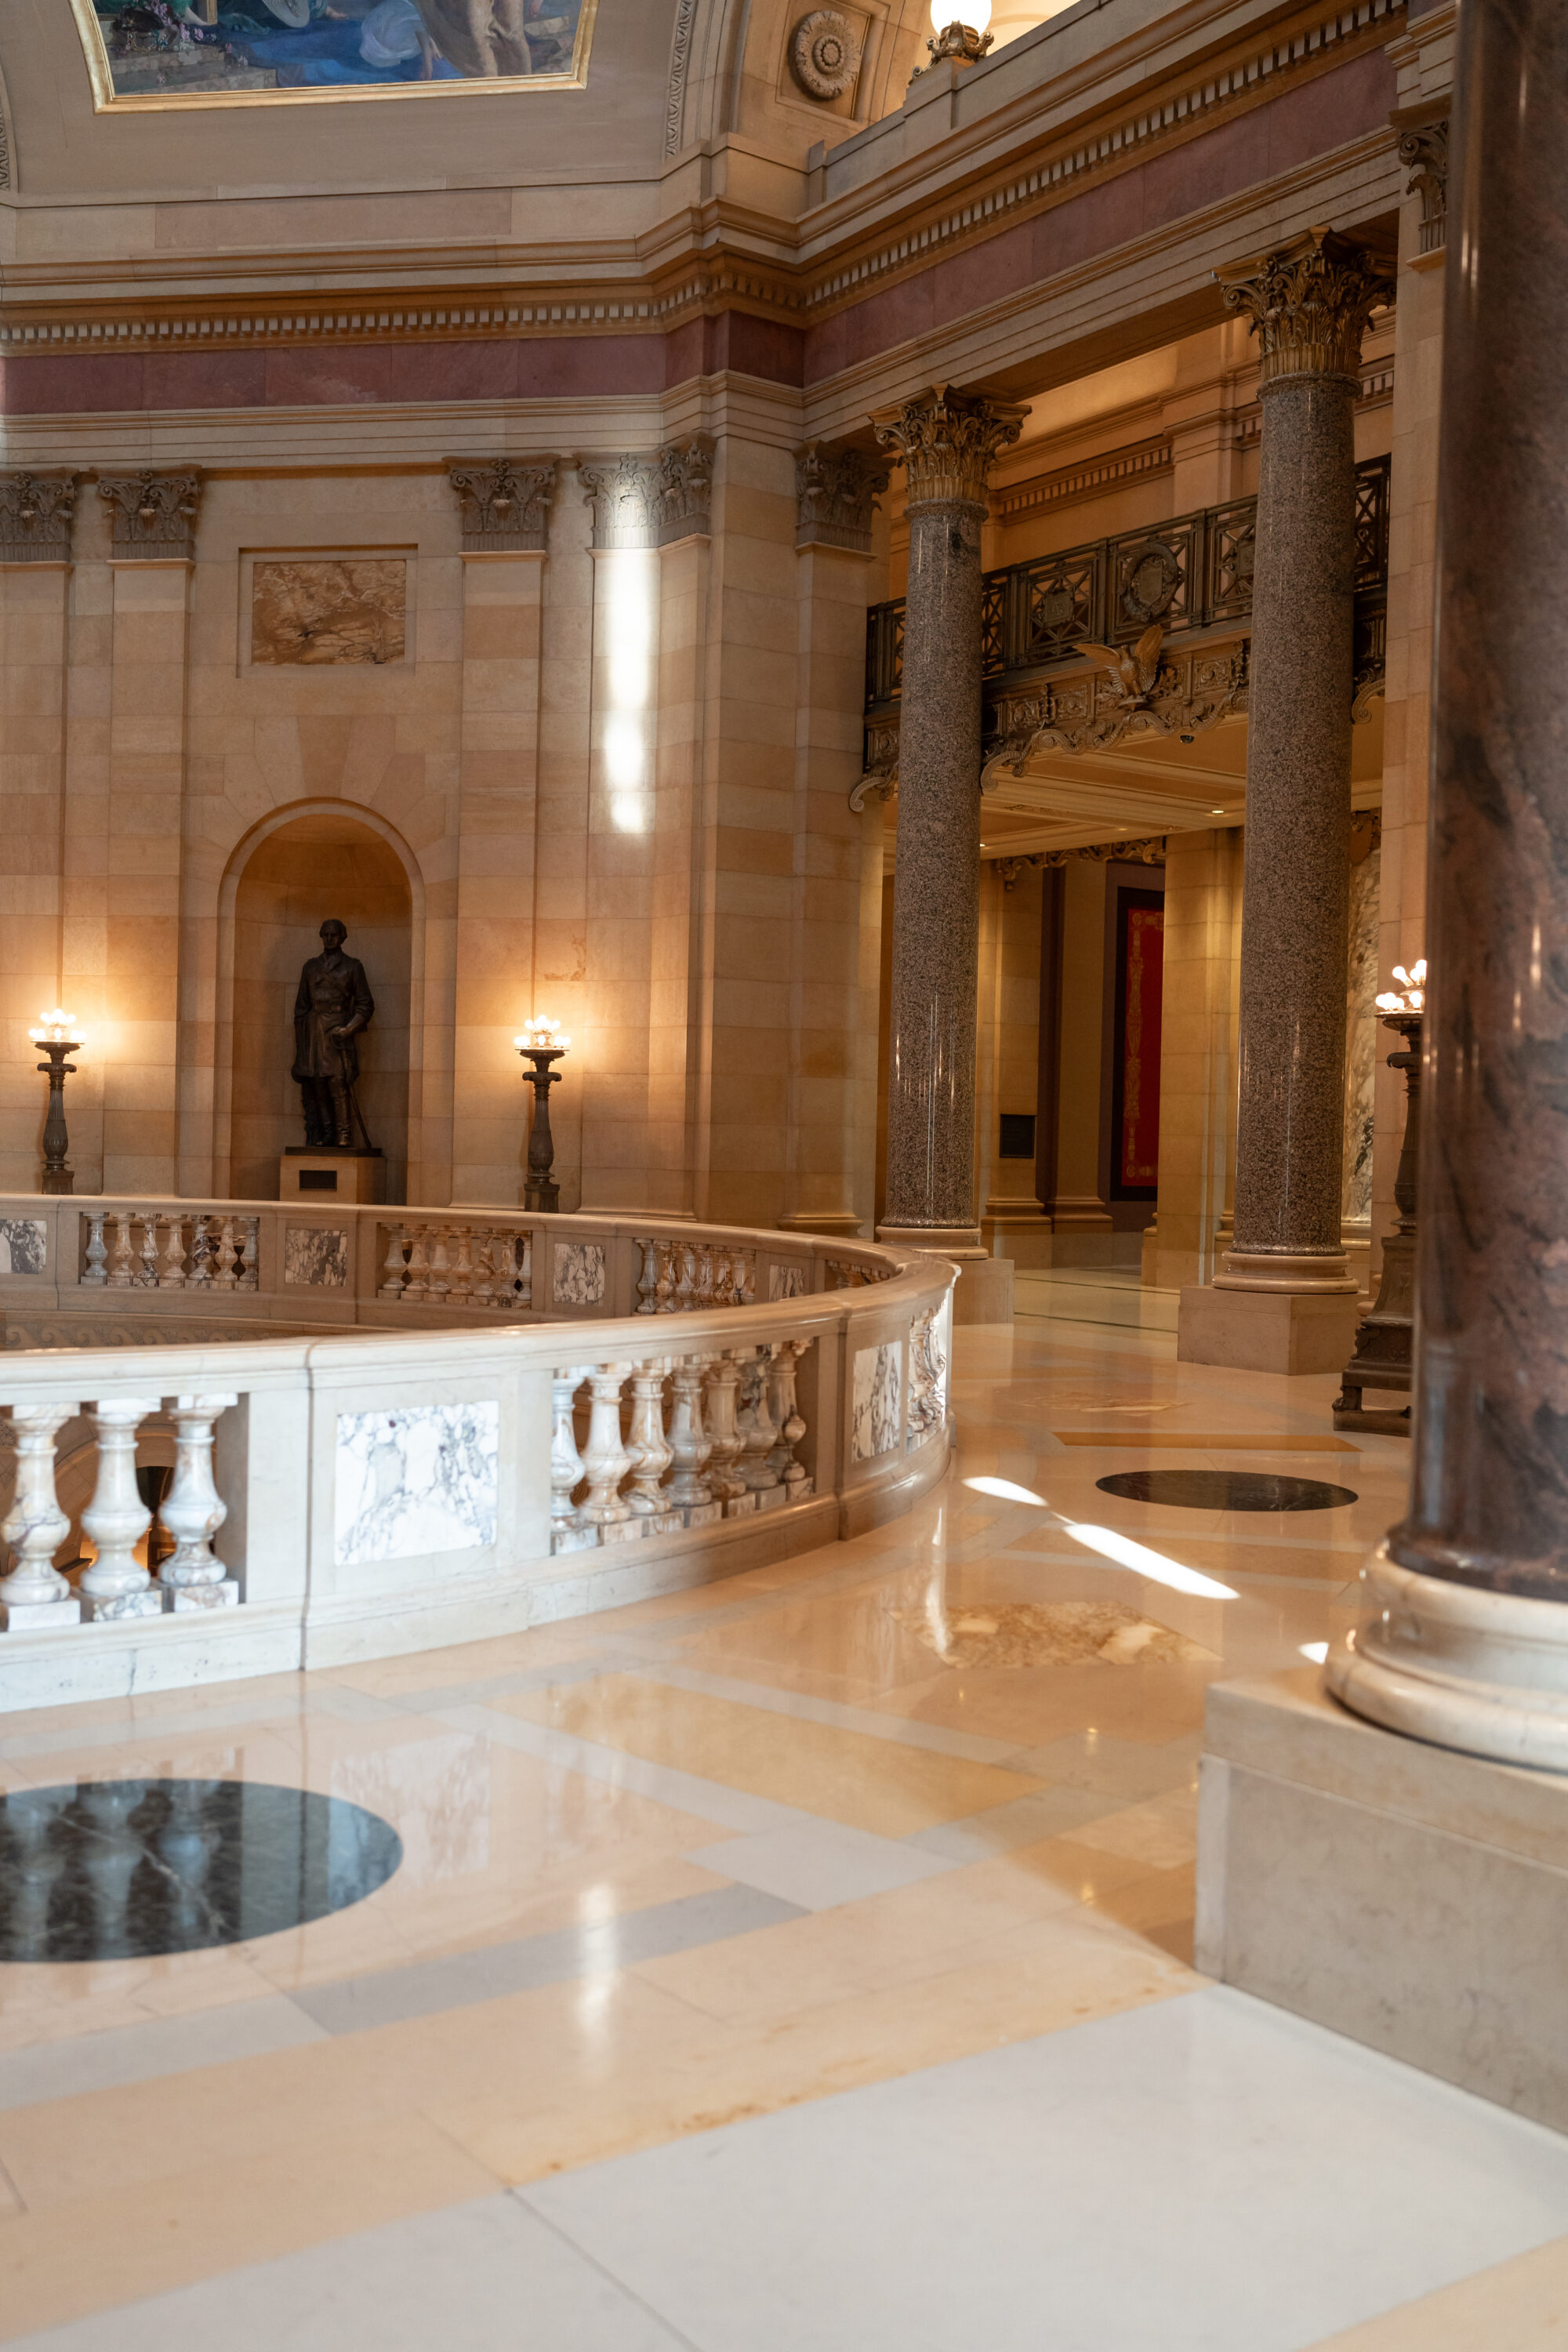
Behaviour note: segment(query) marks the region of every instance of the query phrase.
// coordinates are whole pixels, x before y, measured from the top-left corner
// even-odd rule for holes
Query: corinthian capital
[[[1358,381],[1361,343],[1370,312],[1389,300],[1392,265],[1326,229],[1313,226],[1277,249],[1216,271],[1227,308],[1246,313],[1258,340],[1260,390],[1286,377],[1330,374]]]
[[[100,477],[99,495],[111,505],[112,545],[117,551],[133,548],[150,556],[192,555],[202,487],[201,474],[194,469],[164,476],[147,469],[129,478]]]
[[[1026,409],[959,393],[951,387],[937,387],[871,416],[877,437],[907,468],[907,507],[940,503],[962,503],[985,509],[989,467],[998,450],[1019,438]]]
[[[79,476],[76,472],[37,477],[26,471],[0,474],[0,562],[67,561],[71,554],[71,530]]]

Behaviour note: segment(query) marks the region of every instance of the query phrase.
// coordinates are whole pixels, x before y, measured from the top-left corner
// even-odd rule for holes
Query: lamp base
[[[67,1168],[59,1170],[46,1170],[41,1176],[39,1190],[44,1195],[58,1196],[72,1196],[74,1190],[74,1171]]]

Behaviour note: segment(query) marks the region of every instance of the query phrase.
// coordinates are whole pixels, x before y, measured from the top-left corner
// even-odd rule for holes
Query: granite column
[[[1310,229],[1282,247],[1220,273],[1228,305],[1248,316],[1258,339],[1263,422],[1254,573],[1240,984],[1239,1096],[1234,1243],[1212,1285],[1183,1291],[1177,1352],[1185,1359],[1286,1373],[1339,1370],[1353,1343],[1357,1296],[1342,1240],[1345,993],[1348,928],[1355,491],[1353,421],[1362,336],[1370,310],[1387,299],[1384,265],[1323,229]]]
[[[1405,1733],[1518,1764],[1568,1770],[1568,733],[1561,682],[1568,648],[1568,545],[1560,522],[1568,478],[1563,351],[1568,341],[1568,282],[1560,262],[1568,215],[1568,29],[1556,0],[1468,0],[1458,27],[1439,463],[1435,735],[1428,836],[1427,955],[1412,1493],[1409,1513],[1367,1566],[1363,1622],[1329,1658],[1329,1685],[1351,1708]]]
[[[886,1205],[879,1237],[953,1255],[964,1270],[953,1309],[960,1321],[1010,1318],[1010,1277],[991,1276],[975,1215],[973,1133],[977,1004],[983,640],[981,545],[989,467],[999,447],[1018,438],[1024,412],[948,388],[928,392],[874,418],[877,438],[906,466],[910,549],[904,625],[890,1012]]]

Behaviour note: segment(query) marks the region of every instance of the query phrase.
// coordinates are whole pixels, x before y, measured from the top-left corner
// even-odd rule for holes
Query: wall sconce
[[[549,1111],[549,1090],[561,1076],[550,1066],[568,1050],[571,1041],[550,1016],[541,1016],[526,1022],[523,1032],[514,1038],[514,1047],[532,1066],[526,1075],[534,1090],[534,1110],[529,1137],[527,1171],[523,1205],[529,1209],[553,1213],[559,1207],[559,1187],[552,1179],[553,1147]]]
[[[68,1141],[63,1102],[65,1077],[75,1073],[75,1066],[65,1059],[66,1055],[82,1050],[82,1038],[73,1034],[79,1026],[73,1016],[58,1007],[41,1015],[39,1024],[29,1029],[29,1037],[49,1058],[36,1066],[49,1078],[49,1097],[43,1136],[44,1165],[40,1189],[44,1194],[71,1195],[75,1174],[65,1162]]]
[[[952,0],[931,0],[930,15],[935,38],[928,40],[927,47],[932,63],[949,56],[965,62],[975,62],[984,58],[992,44],[993,36],[987,31],[992,13],[992,0],[961,0],[967,22],[952,21]]]

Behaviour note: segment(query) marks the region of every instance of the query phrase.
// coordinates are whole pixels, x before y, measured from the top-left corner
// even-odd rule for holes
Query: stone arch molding
[[[236,911],[240,882],[255,853],[268,838],[301,819],[324,815],[354,824],[380,838],[397,858],[407,879],[410,897],[410,1050],[408,1128],[410,1139],[409,1190],[415,1198],[414,1138],[419,1133],[426,1028],[431,1013],[426,992],[427,885],[417,852],[400,831],[373,807],[343,796],[328,794],[303,798],[276,806],[245,830],[230,847],[216,892],[209,922],[200,923],[201,908],[187,908],[187,937],[205,935],[212,940],[212,969],[191,975],[198,997],[211,989],[214,1006],[207,1135],[201,1137],[199,1106],[188,1098],[181,1133],[191,1132],[190,1169],[182,1169],[181,1192],[189,1194],[210,1189],[217,1197],[227,1197],[232,1153],[234,1003],[236,959]],[[205,1076],[192,1054],[183,1055],[182,1083]]]

